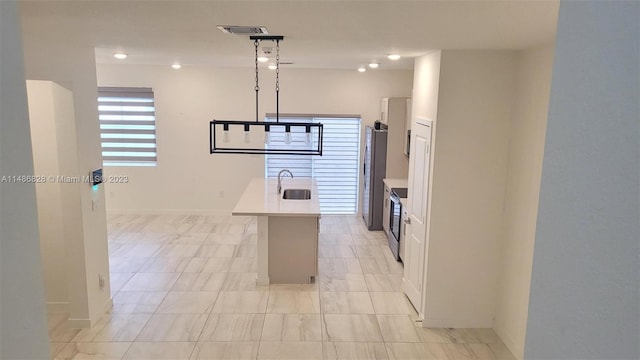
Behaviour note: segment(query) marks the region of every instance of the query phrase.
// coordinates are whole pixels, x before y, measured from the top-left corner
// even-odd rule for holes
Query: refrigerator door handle
[[[367,176],[366,175],[366,165],[367,159],[365,158],[363,162],[363,175]],[[368,152],[368,147],[369,146],[365,145],[365,154],[369,153]]]

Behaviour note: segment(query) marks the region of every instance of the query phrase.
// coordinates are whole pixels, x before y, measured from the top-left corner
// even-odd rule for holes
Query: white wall
[[[61,184],[48,178],[60,176],[58,156],[58,147],[54,98],[54,91],[68,91],[48,81],[27,81],[27,87],[31,135],[33,151],[34,172],[39,176],[46,177],[48,181],[36,183],[36,189],[41,250],[48,312],[68,312],[67,280],[66,275],[66,259],[63,225],[61,189]]]
[[[2,181],[0,187],[0,359],[48,359],[49,355],[40,250],[35,186],[31,183],[12,183]],[[2,86],[0,100],[0,176],[10,176],[33,175],[33,167],[25,82],[22,53],[20,25],[16,1],[0,1],[0,52],[2,56],[0,63],[0,82]]]
[[[558,26],[540,194],[525,348],[525,359],[640,359],[640,261],[640,104],[640,3],[633,1],[604,2],[598,1],[566,2],[560,4]]]
[[[432,159],[430,217],[428,228],[424,319],[423,324],[429,327],[492,327],[495,309],[498,268],[498,248],[501,237],[512,97],[515,87],[515,54],[510,51],[442,51],[439,60],[435,54],[416,60],[416,82],[423,82],[414,94],[414,115],[433,118],[435,112]],[[439,63],[439,79],[433,74]]]
[[[152,87],[155,93],[158,157],[158,167],[108,167],[107,174],[129,176],[129,184],[106,184],[107,208],[114,211],[127,211],[230,212],[251,178],[265,176],[263,155],[250,155],[209,154],[209,121],[213,119],[240,120],[255,120],[254,75],[251,69],[240,68],[184,67],[177,72],[169,67],[133,65],[97,65],[98,82],[100,86]],[[412,71],[372,71],[362,74],[352,70],[317,70],[283,69],[281,75],[280,112],[284,113],[362,114],[363,124],[371,124],[379,118],[381,97],[410,96],[412,84]],[[261,73],[260,113],[275,112],[274,73],[264,69]]]
[[[94,48],[73,42],[61,43],[48,41],[42,37],[42,29],[32,29],[26,24],[23,29],[24,37],[25,70],[26,78],[32,80],[48,80],[62,84],[72,91],[74,104],[74,119],[66,117],[64,127],[66,131],[59,132],[59,151],[64,151],[66,155],[59,158],[61,173],[70,176],[86,176],[94,169],[101,167],[101,155],[99,141],[99,127],[97,117],[97,92]],[[65,210],[64,219],[65,242],[67,246],[67,271],[69,283],[69,303],[74,304],[70,309],[70,326],[88,327],[102,315],[111,306],[106,223],[103,187],[93,190],[89,183],[61,185],[62,204]],[[98,281],[99,274],[107,278],[107,286],[101,290]],[[96,202],[96,209],[92,212],[92,201]]]
[[[553,46],[546,46],[519,52],[517,56],[516,85],[514,96],[510,135],[507,186],[505,202],[503,236],[500,255],[498,296],[496,306],[495,330],[514,355],[519,359],[523,357],[533,253],[545,136],[553,60]]]
[[[414,122],[416,116],[418,116],[435,121],[437,118],[439,87],[440,68],[441,58],[441,51],[434,51],[415,59],[414,72],[412,107],[412,122]],[[432,133],[433,141],[436,140]]]

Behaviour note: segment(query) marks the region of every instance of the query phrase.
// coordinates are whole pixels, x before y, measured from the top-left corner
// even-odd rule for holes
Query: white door
[[[404,266],[403,289],[418,312],[422,314],[423,283],[425,272],[427,207],[430,164],[431,120],[416,117],[416,122],[412,128],[411,141],[408,189],[408,210],[407,214],[406,243]]]

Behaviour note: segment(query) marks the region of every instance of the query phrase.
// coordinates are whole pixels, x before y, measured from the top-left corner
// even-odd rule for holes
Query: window
[[[155,166],[157,161],[154,95],[151,88],[134,88],[98,87],[98,107],[103,165],[108,166]]]
[[[357,213],[359,176],[360,124],[360,117],[304,116],[294,117],[286,116],[287,121],[323,123],[323,156],[309,156],[270,154],[265,155],[265,177],[276,177],[280,170],[286,168],[291,170],[295,177],[312,177],[316,179],[318,187],[321,212],[325,214],[353,214]],[[306,148],[304,129],[300,129],[300,134],[293,132],[291,136],[290,144],[285,144],[284,127],[272,127],[268,147],[272,148],[283,147],[295,147]],[[274,117],[268,116],[267,121],[275,121]]]

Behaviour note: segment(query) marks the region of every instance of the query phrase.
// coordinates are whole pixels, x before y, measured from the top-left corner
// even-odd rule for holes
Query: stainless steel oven
[[[390,198],[389,214],[386,215],[390,217],[390,229],[388,239],[389,246],[396,260],[400,260],[399,249],[400,240],[402,235],[402,205],[399,199],[407,196],[407,188],[395,188],[391,191]]]

